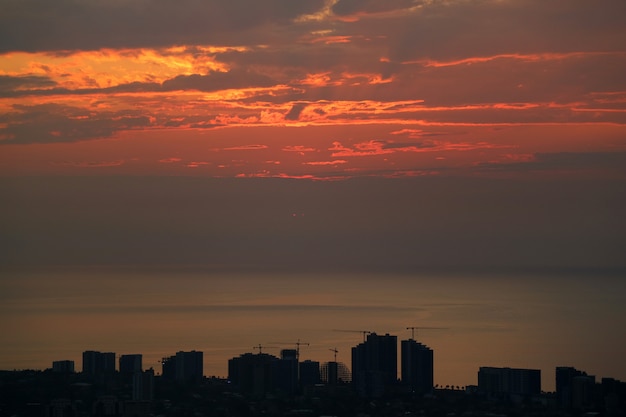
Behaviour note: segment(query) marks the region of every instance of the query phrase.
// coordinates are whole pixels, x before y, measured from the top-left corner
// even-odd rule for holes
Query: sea
[[[143,355],[143,368],[161,372],[161,360],[180,351],[203,351],[205,376],[228,377],[228,359],[247,353],[267,353],[279,356],[282,349],[299,349],[300,360],[344,362],[350,369],[352,349],[371,333],[395,335],[399,341],[412,338],[434,350],[435,385],[461,387],[477,384],[477,372],[483,366],[540,369],[543,391],[554,391],[555,366],[571,366],[596,376],[597,382],[606,376],[626,381],[626,276],[621,272],[592,271],[442,272],[393,273],[375,272],[228,272],[197,269],[84,267],[56,267],[47,269],[3,271],[0,280],[0,369],[47,369],[57,360],[74,360],[76,372],[82,369],[82,352],[88,350]]]

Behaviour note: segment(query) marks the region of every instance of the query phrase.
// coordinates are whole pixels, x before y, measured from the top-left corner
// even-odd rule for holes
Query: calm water
[[[72,359],[81,370],[81,355],[84,350],[114,351],[118,354],[140,353],[144,354],[144,368],[153,367],[160,373],[159,359],[180,350],[203,350],[206,375],[227,376],[227,359],[243,353],[257,351],[252,346],[265,345],[264,352],[278,355],[281,348],[293,348],[298,340],[310,344],[301,346],[301,358],[324,362],[334,359],[332,349],[337,348],[339,361],[350,365],[350,348],[364,339],[359,329],[397,335],[399,341],[412,336],[408,326],[439,327],[445,328],[418,330],[415,338],[435,350],[435,384],[464,386],[475,383],[479,366],[509,366],[541,369],[543,390],[554,390],[554,367],[574,366],[597,376],[626,380],[626,364],[622,358],[626,348],[626,280],[623,276],[539,275],[468,275],[297,274],[223,274],[192,272],[131,272],[108,269],[4,273],[0,281],[0,369],[48,368],[53,360]]]

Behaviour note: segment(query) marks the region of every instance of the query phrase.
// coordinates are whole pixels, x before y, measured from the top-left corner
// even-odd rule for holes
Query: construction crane
[[[407,330],[411,329],[411,340],[415,340],[415,332],[416,330],[429,329],[444,330],[449,328],[443,327],[439,327],[419,326],[412,326],[410,327],[406,327]]]
[[[259,344],[257,346],[253,346],[253,349],[258,349],[260,354],[262,353],[262,349],[265,348],[274,348],[274,346],[267,346]]]
[[[329,349],[329,350],[334,352],[334,362],[337,362],[337,355],[338,351],[336,347],[333,349]]]
[[[366,339],[366,335],[374,333],[374,332],[366,330],[349,330],[339,329],[335,329],[332,331],[341,332],[360,333],[364,334],[363,335],[363,340],[365,343]]]
[[[301,345],[305,345],[307,346],[311,345],[307,342],[301,342],[299,338],[296,342],[270,342],[275,344],[290,345],[296,345],[296,356],[299,361],[299,350]]]

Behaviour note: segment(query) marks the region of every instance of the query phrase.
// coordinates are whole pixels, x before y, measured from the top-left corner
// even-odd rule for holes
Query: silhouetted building
[[[155,415],[151,413],[152,409],[152,403],[148,401],[125,401],[123,405],[124,414],[122,415],[125,417],[148,417]]]
[[[595,383],[595,377],[587,375],[588,374],[573,367],[556,367],[555,376],[557,401],[560,407],[568,409],[572,408],[581,409],[591,406],[593,402],[593,390]]]
[[[316,361],[306,360],[299,363],[299,374],[300,386],[304,387],[321,383],[320,370],[320,363]]]
[[[75,365],[74,361],[68,360],[62,360],[60,361],[53,361],[52,366],[52,368],[53,372],[58,373],[74,373],[75,371]]]
[[[121,355],[119,359],[119,372],[123,374],[134,374],[135,372],[139,372],[143,371],[142,366],[142,354],[127,354],[125,355]]]
[[[332,362],[324,362],[320,367],[320,376],[322,382],[328,385],[333,385],[350,383],[352,381],[352,377],[351,373],[349,369],[344,363],[340,362],[330,361]]]
[[[240,392],[260,397],[263,396],[272,390],[272,384],[273,380],[272,375],[273,363],[280,360],[275,356],[263,353],[255,354],[247,353],[234,358],[230,359],[228,363],[228,379]]]
[[[339,366],[338,362],[333,361],[331,362],[327,362],[323,364],[322,369],[322,380],[328,385],[336,385],[339,381],[338,370]]]
[[[176,356],[163,357],[161,361],[162,371],[162,378],[173,382],[176,378]]]
[[[186,352],[180,351],[176,353],[175,367],[176,371],[176,381],[184,383],[195,383],[200,382],[203,378],[203,352],[197,351]]]
[[[92,415],[95,417],[116,416],[114,417],[122,416],[123,412],[123,405],[115,396],[108,395],[104,396],[99,396],[92,406]]]
[[[62,417],[77,416],[78,412],[74,404],[68,399],[53,399],[50,404],[46,407],[45,412],[46,417]]]
[[[541,393],[541,375],[540,370],[528,369],[500,368],[492,367],[480,367],[478,374],[478,388],[479,392],[487,394],[504,395],[515,395],[524,396],[537,395]]]
[[[366,341],[352,348],[352,382],[358,394],[363,397],[372,398],[382,397],[389,389],[397,384],[397,337],[388,334],[381,336],[374,333],[369,334]]]
[[[296,349],[283,349],[281,352],[281,359],[272,363],[272,388],[286,394],[294,394],[298,388],[298,355]]]
[[[401,379],[403,384],[411,389],[412,392],[420,394],[431,392],[433,388],[434,372],[434,365],[433,350],[422,344],[412,339],[401,341]]]
[[[626,415],[626,383],[612,378],[602,378],[600,387],[601,395],[601,400],[603,401],[606,413],[610,416],[622,416]]]
[[[298,360],[298,353],[296,349],[282,349],[281,352],[281,359],[288,360]]]
[[[108,374],[113,374],[115,371],[115,353],[111,352],[107,352],[103,353],[98,351],[85,351],[83,354],[83,366],[82,370],[83,374],[90,376],[98,376]]]
[[[133,389],[132,396],[133,401],[152,401],[154,397],[154,369],[149,369],[144,372],[138,371],[133,374],[133,378],[132,389]]]

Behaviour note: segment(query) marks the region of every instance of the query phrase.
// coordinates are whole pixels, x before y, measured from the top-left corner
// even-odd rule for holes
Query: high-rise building
[[[298,389],[298,357],[297,350],[293,349],[283,349],[281,352],[281,359],[272,363],[272,388],[286,394],[294,394]]]
[[[320,363],[316,361],[306,360],[299,363],[299,374],[300,386],[304,387],[319,384],[321,380],[320,373]]]
[[[401,376],[402,384],[409,388],[413,393],[422,394],[431,392],[433,388],[434,372],[434,363],[433,350],[426,346],[412,339],[401,341]]]
[[[115,353],[111,352],[107,352],[103,353],[98,351],[83,351],[83,366],[82,371],[85,375],[92,376],[98,376],[112,374],[115,372]]]
[[[175,378],[177,382],[184,382],[186,383],[191,382],[196,383],[201,381],[203,377],[203,352],[198,351],[194,351],[186,352],[180,351],[176,353],[175,367],[176,371],[176,376]]]
[[[568,409],[571,408],[582,409],[592,404],[593,400],[593,390],[595,383],[595,376],[591,376],[584,372],[572,367],[562,367],[556,367],[555,377],[557,401],[560,407]]]
[[[323,370],[322,375],[323,373],[323,378],[327,385],[335,385],[339,382],[338,373],[338,362],[332,361],[333,362],[328,362],[324,364]]]
[[[127,354],[125,355],[121,355],[119,359],[119,372],[123,374],[133,374],[137,372],[142,372],[142,354]]]
[[[176,379],[176,356],[163,357],[161,361],[162,371],[162,378],[166,380],[173,381]]]
[[[132,401],[152,401],[154,396],[154,371],[152,368],[144,372],[138,371],[133,374],[132,389],[133,389],[132,396]]]
[[[53,372],[58,373],[74,373],[75,371],[75,365],[74,361],[70,360],[63,360],[59,361],[53,361],[52,368]]]
[[[388,390],[397,384],[397,337],[388,334],[380,336],[375,333],[368,334],[366,341],[352,348],[352,382],[358,394],[363,397],[372,398],[382,397]]]
[[[228,363],[228,380],[243,393],[250,394],[255,396],[262,397],[273,389],[273,364],[279,361],[278,357],[264,353],[253,354],[247,353],[234,358],[230,359]]]
[[[536,395],[540,394],[541,390],[541,375],[540,370],[532,369],[499,368],[493,367],[480,367],[478,374],[478,390],[483,393],[487,394],[506,395],[519,395],[523,396]]]
[[[352,381],[351,373],[348,367],[342,362],[331,361],[329,362],[324,362],[320,367],[320,377],[322,382],[328,385],[333,385],[349,383]]]

